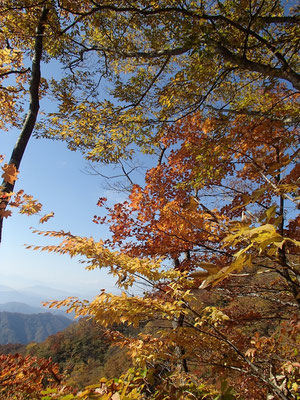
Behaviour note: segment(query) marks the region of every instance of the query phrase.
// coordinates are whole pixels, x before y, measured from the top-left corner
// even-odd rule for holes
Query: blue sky
[[[26,249],[24,245],[32,245],[55,244],[51,238],[44,238],[32,233],[32,229],[47,230],[64,230],[80,236],[93,236],[95,240],[105,239],[109,233],[108,228],[92,223],[93,215],[100,215],[101,210],[96,205],[99,197],[108,197],[108,204],[124,200],[124,194],[112,192],[104,188],[100,177],[90,175],[86,173],[87,164],[80,152],[71,152],[63,142],[31,137],[22,160],[15,190],[23,189],[25,193],[31,195],[43,205],[42,212],[38,215],[30,217],[18,214],[17,209],[10,218],[4,220],[2,239],[0,247],[0,284],[16,288],[21,288],[36,285],[42,285],[65,290],[75,295],[84,296],[93,296],[97,294],[104,288],[108,291],[116,291],[113,280],[104,270],[88,271],[75,259],[51,253],[34,251]],[[0,130],[0,154],[5,155],[5,162],[9,161],[12,151],[20,132],[16,129],[9,129],[7,133]],[[61,77],[65,74],[58,62],[53,61],[41,66],[42,76],[48,79],[54,76]],[[41,104],[41,110],[54,111],[57,105],[48,99],[42,99]],[[52,211],[56,214],[46,224],[39,224],[40,217]],[[101,93],[107,96],[107,91],[102,84]],[[25,101],[24,108],[26,113],[29,103]],[[105,173],[109,175],[110,167],[105,167]],[[31,59],[25,59],[30,67]]]
[[[0,247],[0,278],[3,284],[16,287],[21,287],[39,284],[65,289],[76,294],[87,294],[96,295],[100,289],[105,288],[109,291],[113,290],[113,280],[103,271],[85,271],[83,266],[75,260],[68,257],[44,252],[39,252],[25,249],[25,244],[51,244],[51,239],[42,238],[32,232],[31,227],[43,230],[64,230],[82,236],[93,236],[96,240],[106,238],[108,234],[108,228],[92,223],[92,219],[95,214],[99,215],[100,210],[96,205],[99,196],[104,196],[114,201],[122,199],[122,194],[114,193],[104,189],[99,177],[92,176],[84,173],[87,165],[81,154],[68,150],[65,143],[43,139],[31,138],[20,167],[20,173],[15,189],[24,189],[25,193],[32,195],[43,204],[43,212],[37,216],[29,216],[21,215],[16,212],[9,218],[4,221],[3,236],[3,241]],[[8,160],[18,135],[17,131],[1,132],[0,147],[0,154],[5,154]],[[51,211],[55,212],[55,217],[42,225],[38,222],[41,216]]]
[[[34,251],[26,249],[24,245],[40,245],[54,244],[52,238],[45,238],[32,233],[32,229],[47,230],[64,230],[80,236],[92,236],[95,240],[106,239],[109,234],[108,227],[98,225],[92,222],[93,215],[101,215],[101,209],[96,206],[99,197],[107,197],[109,206],[125,199],[125,194],[106,189],[102,178],[86,173],[88,163],[79,152],[71,152],[63,142],[46,139],[37,139],[32,137],[28,144],[20,166],[20,172],[15,187],[15,191],[22,189],[43,204],[43,211],[38,215],[29,217],[15,212],[12,217],[5,219],[0,250],[0,284],[16,288],[20,288],[36,285],[44,285],[59,289],[63,289],[75,295],[89,297],[96,295],[104,288],[108,291],[116,291],[114,284],[114,279],[103,270],[88,271],[75,259],[51,253]],[[19,135],[19,130],[11,129],[7,132],[0,131],[0,154],[5,155],[5,162],[9,161],[14,146]],[[42,76],[48,79],[54,76],[57,80],[65,74],[58,62],[52,61],[41,66]],[[46,110],[50,112],[56,110],[56,104],[48,99],[41,99],[41,111]],[[109,97],[107,82],[102,82],[99,88],[99,98]],[[106,175],[115,175],[116,171],[110,166],[95,166]],[[39,224],[40,217],[52,211],[56,214],[45,224]],[[139,172],[135,175],[139,181],[144,179]],[[28,104],[25,100],[24,108],[27,113]],[[25,59],[30,67],[31,60]]]

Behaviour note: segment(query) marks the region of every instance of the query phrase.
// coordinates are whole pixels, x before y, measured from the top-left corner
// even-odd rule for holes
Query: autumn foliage
[[[163,394],[185,398],[179,381],[185,377],[195,382],[198,389],[203,385],[211,396],[223,380],[237,398],[264,399],[272,393],[275,398],[296,399],[299,386],[299,361],[297,348],[299,343],[299,274],[295,217],[297,182],[296,144],[297,131],[286,128],[283,123],[242,117],[235,118],[224,126],[224,121],[203,119],[199,113],[171,127],[160,139],[164,146],[164,160],[147,172],[144,186],[134,185],[127,201],[106,208],[107,216],[93,218],[99,224],[108,224],[112,233],[111,240],[96,242],[90,238],[81,238],[61,232],[47,232],[42,234],[65,238],[60,246],[47,246],[42,249],[84,257],[87,269],[106,268],[117,278],[117,283],[123,291],[121,296],[103,292],[90,303],[71,298],[61,302],[54,302],[51,306],[65,306],[81,315],[90,315],[103,326],[125,323],[136,326],[147,320],[149,324],[149,332],[143,332],[135,339],[111,332],[110,339],[118,345],[127,347],[136,365],[141,366],[166,379],[152,395],[157,399]],[[133,295],[125,291],[139,282],[145,286],[143,295]],[[105,207],[105,198],[98,201],[100,207]]]
[[[58,372],[58,364],[53,363],[51,359],[38,359],[35,357],[26,356],[26,357],[17,354],[13,355],[0,355],[0,390],[1,398],[9,400],[14,399],[18,399],[22,400],[29,399],[42,399],[41,391],[46,388],[58,387],[61,381],[61,377]]]
[[[150,399],[157,400],[196,399],[299,400],[300,374],[299,352],[300,320],[299,218],[297,214],[299,199],[299,80],[298,35],[299,19],[296,5],[289,10],[279,1],[165,1],[154,2],[143,1],[98,3],[93,1],[52,3],[45,0],[43,11],[36,5],[29,6],[23,17],[27,21],[36,6],[48,20],[34,18],[30,25],[45,28],[50,40],[45,37],[45,56],[58,60],[70,73],[45,85],[45,90],[57,103],[57,110],[48,114],[38,126],[38,136],[64,140],[71,150],[79,150],[90,160],[105,163],[121,164],[121,170],[130,184],[127,200],[112,205],[100,196],[101,216],[94,216],[94,223],[108,225],[111,235],[108,239],[96,241],[91,237],[80,237],[64,231],[35,232],[61,242],[46,246],[31,246],[35,249],[81,258],[87,270],[105,268],[115,279],[121,294],[109,293],[104,290],[91,302],[73,297],[48,304],[50,308],[65,306],[79,316],[88,316],[105,328],[107,337],[115,345],[128,349],[134,368],[115,380],[103,379],[79,393],[61,397],[58,391],[48,392],[47,398]],[[1,217],[7,216],[9,205],[38,211],[39,203],[21,192],[3,191]],[[124,168],[123,160],[135,161],[137,152],[147,158],[148,166],[143,178],[136,181]],[[16,180],[17,168],[11,163],[3,167],[3,178],[8,185]],[[114,102],[100,98],[98,89],[102,78],[107,79]],[[141,329],[138,336],[129,336],[115,328],[123,324]],[[12,59],[12,66],[20,68],[20,59]],[[45,223],[52,213],[40,219]],[[16,35],[23,45],[24,37]],[[14,123],[14,113],[8,118]]]

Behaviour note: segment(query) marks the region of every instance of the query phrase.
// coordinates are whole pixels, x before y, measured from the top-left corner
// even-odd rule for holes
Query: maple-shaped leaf
[[[19,211],[22,214],[30,215],[38,213],[41,210],[42,206],[43,205],[36,200],[32,198],[34,197],[28,195],[24,195],[24,197],[25,203],[23,204],[22,205]]]
[[[49,213],[40,218],[39,223],[41,223],[41,224],[46,222],[51,218],[54,216],[54,212],[50,212],[52,213]]]
[[[12,184],[17,180],[17,176],[19,172],[17,170],[14,164],[5,164],[2,168],[2,170],[5,172],[2,174],[2,178],[3,178],[5,182]]]
[[[0,210],[0,217],[3,218],[9,218],[7,217],[11,216],[12,212],[9,210]]]

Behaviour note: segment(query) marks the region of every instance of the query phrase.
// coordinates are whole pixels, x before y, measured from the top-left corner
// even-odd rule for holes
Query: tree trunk
[[[43,36],[49,8],[44,7],[42,11],[36,31],[34,51],[32,62],[31,77],[29,90],[30,96],[30,100],[29,109],[20,134],[12,153],[9,163],[14,165],[18,170],[28,142],[34,129],[39,109],[39,91],[41,75],[40,65],[43,49]],[[3,194],[12,192],[14,188],[14,182],[13,184],[3,181],[2,184],[2,190]],[[2,212],[6,209],[8,202],[7,197],[2,197],[1,204],[0,202]],[[3,217],[0,217],[0,244],[2,240]]]

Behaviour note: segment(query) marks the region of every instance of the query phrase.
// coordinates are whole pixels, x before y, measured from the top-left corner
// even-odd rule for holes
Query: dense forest
[[[73,323],[63,331],[50,335],[47,339],[40,343],[33,342],[28,344],[12,344],[0,345],[0,354],[19,354],[24,357],[28,356],[46,359],[51,358],[53,362],[59,364],[59,372],[64,375],[66,384],[82,389],[88,384],[95,384],[104,376],[111,378],[126,372],[132,365],[130,358],[125,351],[116,346],[112,346],[106,333],[106,329],[95,323],[91,320],[83,318],[78,321]],[[136,336],[140,330],[120,326],[119,329],[132,336]]]
[[[110,237],[102,240],[74,235],[68,231],[37,231],[49,244],[27,248],[79,258],[87,270],[104,269],[115,278],[119,295],[103,290],[91,302],[73,297],[48,303],[49,308],[65,307],[79,317],[90,317],[90,323],[84,320],[40,344],[31,344],[20,354],[0,355],[0,396],[4,399],[193,400],[300,400],[300,345],[299,186],[299,20],[299,7],[294,1],[266,0],[217,1],[167,0],[97,1],[7,0],[0,8],[0,58],[1,129],[19,128],[21,134],[10,158],[3,163],[0,218],[1,233],[13,211],[29,215],[41,212],[42,204],[22,190],[14,191],[23,155],[32,136],[65,142],[70,150],[78,152],[101,171],[101,166],[110,165],[118,170],[118,181],[106,176],[114,190],[121,190],[126,199],[111,205],[104,196],[98,198],[99,214],[94,216],[93,223],[110,228]],[[47,80],[42,76],[46,63],[60,65],[61,71]],[[40,99],[51,99],[57,109],[39,114]],[[103,82],[109,88],[105,99],[100,89]],[[55,215],[51,213],[39,218],[42,224]],[[146,167],[139,168],[139,157],[147,160]],[[21,120],[20,115],[26,108],[27,116]]]

